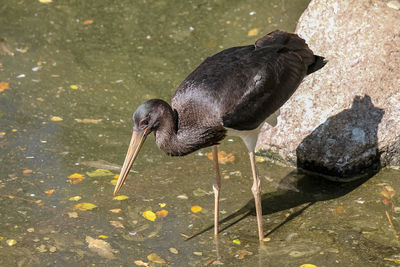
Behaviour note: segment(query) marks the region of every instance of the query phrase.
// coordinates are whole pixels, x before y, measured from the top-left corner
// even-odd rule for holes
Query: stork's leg
[[[215,173],[213,185],[213,189],[215,197],[215,203],[214,224],[214,235],[217,235],[219,231],[218,225],[219,217],[219,201],[220,197],[221,179],[219,168],[218,159],[218,149],[217,145],[214,145],[212,150]]]
[[[256,167],[255,163],[255,159],[254,152],[249,152],[249,156],[250,158],[253,177],[253,184],[251,189],[254,195],[256,211],[258,228],[259,240],[262,241],[264,237],[263,232],[262,216],[261,195],[261,186]]]

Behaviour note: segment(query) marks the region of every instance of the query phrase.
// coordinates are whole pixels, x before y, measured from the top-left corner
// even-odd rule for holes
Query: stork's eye
[[[140,122],[141,125],[146,126],[147,126],[149,122],[147,118],[146,119],[142,119]]]

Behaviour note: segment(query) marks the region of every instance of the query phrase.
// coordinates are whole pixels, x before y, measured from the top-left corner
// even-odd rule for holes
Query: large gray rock
[[[326,57],[329,61],[325,67],[308,77],[292,97],[281,109],[281,115],[275,128],[265,124],[260,135],[258,148],[278,153],[281,160],[305,170],[316,172],[336,180],[351,180],[371,173],[386,165],[400,166],[400,11],[388,6],[386,1],[346,0],[313,0],[300,18],[296,31],[307,42],[314,53]]]

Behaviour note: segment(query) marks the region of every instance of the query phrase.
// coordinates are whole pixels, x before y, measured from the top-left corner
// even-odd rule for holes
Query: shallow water
[[[8,82],[10,87],[0,93],[0,266],[85,266],[92,265],[131,266],[138,260],[149,263],[148,255],[155,253],[171,266],[225,265],[230,266],[298,266],[307,263],[323,266],[395,266],[394,260],[400,255],[396,233],[399,228],[398,195],[393,196],[384,203],[383,188],[390,186],[396,190],[400,185],[398,171],[386,170],[367,180],[344,184],[337,184],[301,174],[290,168],[277,166],[267,162],[258,163],[263,189],[264,227],[270,240],[261,247],[257,240],[257,230],[250,187],[252,183],[248,157],[243,144],[236,138],[226,140],[219,149],[235,155],[234,162],[221,165],[223,176],[221,210],[221,234],[216,241],[213,237],[213,221],[212,164],[206,155],[211,149],[205,149],[183,158],[168,158],[155,146],[153,137],[148,138],[135,165],[135,173],[131,173],[121,192],[130,198],[123,200],[113,200],[113,175],[92,177],[87,174],[99,168],[111,168],[116,175],[115,165],[122,164],[131,132],[131,113],[142,101],[155,97],[169,99],[181,81],[206,57],[224,48],[252,43],[260,36],[277,28],[293,31],[298,18],[309,1],[115,1],[68,1],[43,4],[38,1],[18,1],[4,0],[0,5],[0,36],[5,39],[0,55],[0,82]],[[87,247],[86,236],[102,239],[111,245],[114,260]],[[150,221],[141,216],[144,211],[157,211],[168,210],[168,216]],[[84,201],[98,206],[93,210],[81,211],[73,207]],[[74,173],[85,174],[81,182],[67,177]],[[258,36],[247,36],[254,27],[260,30]],[[196,205],[203,207],[201,212],[193,213],[190,208]],[[80,195],[78,202],[68,199]],[[114,214],[110,209],[122,209]]]

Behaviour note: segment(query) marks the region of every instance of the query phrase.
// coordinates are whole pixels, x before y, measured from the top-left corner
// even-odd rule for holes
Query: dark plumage
[[[252,159],[259,128],[263,122],[283,105],[295,91],[305,76],[323,67],[326,63],[323,57],[317,56],[310,50],[304,40],[296,35],[280,31],[274,31],[256,41],[255,45],[229,48],[208,58],[195,69],[181,84],[176,91],[172,99],[171,106],[163,100],[155,99],[149,100],[139,106],[133,116],[134,128],[134,137],[131,142],[131,157],[126,159],[121,174],[121,178],[116,187],[115,193],[119,190],[145,138],[150,132],[154,132],[157,145],[167,154],[173,156],[183,156],[201,148],[216,145],[229,133],[241,136],[249,150]],[[259,182],[253,168],[254,180]]]

